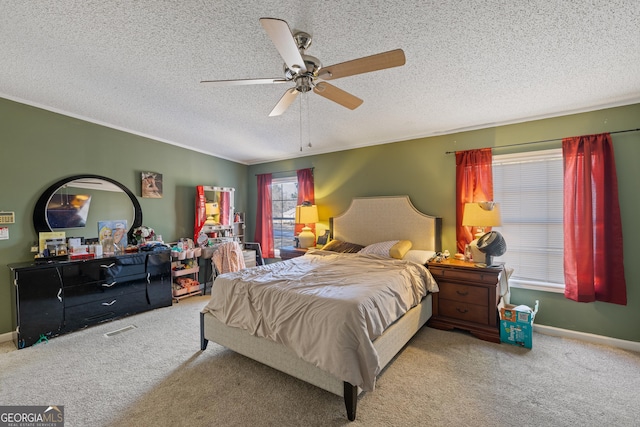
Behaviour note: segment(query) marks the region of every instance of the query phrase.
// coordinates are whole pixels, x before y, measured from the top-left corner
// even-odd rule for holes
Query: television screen
[[[74,228],[80,228],[85,227],[88,215],[91,198],[89,195],[54,194],[51,198],[47,206],[47,220],[51,229]]]

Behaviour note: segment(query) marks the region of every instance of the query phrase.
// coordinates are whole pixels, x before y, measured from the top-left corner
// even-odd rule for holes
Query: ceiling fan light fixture
[[[313,85],[312,78],[308,76],[303,76],[296,78],[296,90],[302,93],[310,92],[313,87]]]
[[[295,41],[298,48],[298,49],[303,51],[307,49],[311,44],[312,43],[312,39],[311,35],[305,32],[297,31],[293,36]]]
[[[260,23],[278,51],[285,64],[283,68],[285,78],[259,79],[213,80],[203,80],[202,83],[209,83],[219,86],[223,86],[295,82],[295,87],[287,90],[268,116],[282,115],[293,101],[298,93],[305,93],[313,91],[321,96],[346,108],[353,110],[362,104],[363,100],[325,81],[366,73],[404,65],[406,60],[403,50],[398,49],[331,65],[324,69],[318,58],[304,54],[305,50],[311,45],[312,38],[310,34],[300,31],[292,32],[287,22],[278,18],[259,18]]]

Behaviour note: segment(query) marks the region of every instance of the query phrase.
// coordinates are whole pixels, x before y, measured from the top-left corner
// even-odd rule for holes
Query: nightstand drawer
[[[486,306],[489,295],[489,288],[475,286],[459,284],[441,281],[439,284],[439,296],[441,299],[445,299]]]
[[[440,315],[447,317],[471,322],[484,325],[488,324],[488,308],[485,306],[476,305],[457,301],[452,301],[440,299]]]
[[[497,274],[493,272],[487,273],[484,272],[479,269],[475,270],[472,268],[462,269],[439,267],[430,264],[429,269],[436,280],[441,279],[446,279],[460,281],[466,281],[474,283],[482,283],[495,284]]]

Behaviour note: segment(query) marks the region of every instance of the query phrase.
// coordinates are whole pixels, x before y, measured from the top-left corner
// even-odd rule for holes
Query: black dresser
[[[83,260],[66,261],[43,264],[26,263],[9,265],[12,276],[12,286],[14,341],[17,348],[28,347],[40,341],[102,322],[161,307],[170,306],[172,302],[171,277],[171,259],[169,250],[161,250]]]

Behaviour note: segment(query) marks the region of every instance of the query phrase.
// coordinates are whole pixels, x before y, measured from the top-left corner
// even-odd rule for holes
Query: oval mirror
[[[86,174],[71,176],[55,183],[45,190],[35,205],[33,219],[34,227],[36,232],[65,231],[66,237],[98,238],[108,226],[112,230],[119,228],[125,228],[130,241],[132,230],[142,224],[142,213],[140,205],[136,197],[127,187],[112,179],[103,176]]]

